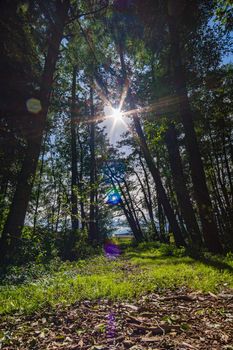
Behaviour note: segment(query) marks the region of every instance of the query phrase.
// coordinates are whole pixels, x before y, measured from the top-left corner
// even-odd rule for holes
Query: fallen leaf
[[[161,340],[157,338],[159,337],[145,337],[140,339],[142,340],[140,341],[145,342],[157,342]]]
[[[135,311],[138,311],[139,308],[136,306],[131,304],[125,303],[121,305],[125,306],[123,307],[129,308]]]

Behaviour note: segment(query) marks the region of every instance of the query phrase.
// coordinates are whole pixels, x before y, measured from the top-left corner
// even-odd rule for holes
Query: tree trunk
[[[143,132],[141,126],[138,116],[134,116],[134,123],[137,134],[139,138],[141,149],[145,158],[148,167],[154,180],[165,214],[166,215],[172,230],[177,247],[178,246],[184,246],[186,245],[179,226],[172,208],[164,188],[162,182],[159,171],[156,166],[150,152]]]
[[[176,17],[171,14],[168,17],[168,21],[171,43],[171,53],[173,69],[173,80],[176,92],[180,100],[179,105],[181,119],[185,130],[185,138],[187,150],[189,155],[189,159],[193,184],[194,192],[198,208],[203,230],[203,235],[206,246],[211,252],[218,253],[222,252],[222,248],[220,243],[216,224],[214,218],[210,197],[208,191],[204,170],[196,135],[194,128],[193,118],[187,92],[185,75],[182,63],[180,49],[179,34],[176,21]],[[175,7],[174,0],[173,2]]]
[[[130,228],[134,236],[136,241],[139,242],[143,241],[143,236],[140,227],[138,227],[127,199],[122,186],[121,185],[118,178],[117,177],[115,178],[113,173],[110,167],[108,165],[108,169],[111,175],[110,176],[110,180],[112,184],[114,190],[117,191],[117,189],[114,180],[115,180],[120,190],[121,196],[120,204],[121,208],[123,211]],[[124,202],[122,199],[123,196]]]
[[[122,208],[125,214],[127,220],[132,231],[137,242],[139,242],[143,241],[143,235],[138,221],[136,221],[135,216],[133,213],[133,212],[130,207],[129,203],[123,189],[120,184],[119,182],[118,185],[121,191],[121,193],[124,199],[124,203],[121,199],[123,206]]]
[[[59,181],[58,191],[57,200],[57,213],[56,218],[55,229],[55,233],[59,232],[58,231],[59,221],[60,217],[61,203],[60,193],[61,189],[61,178]]]
[[[64,0],[63,2],[59,1],[56,2],[57,6],[57,14],[55,22],[53,26],[43,73],[41,80],[40,96],[41,110],[36,116],[33,113],[32,117],[34,121],[34,135],[31,135],[28,142],[22,167],[18,177],[17,185],[10,209],[4,228],[0,244],[0,256],[2,257],[9,255],[13,255],[12,250],[20,238],[31,193],[34,179],[39,158],[44,129],[45,129],[48,110],[54,73],[59,52],[59,47],[63,36],[63,32],[68,13],[69,4],[69,0]]]
[[[96,217],[96,191],[95,187],[96,177],[96,169],[95,148],[95,124],[93,121],[90,125],[90,204],[89,225],[89,242],[94,243],[98,242],[99,237],[98,236],[98,231]],[[94,113],[93,94],[93,90],[92,86],[90,90],[91,110],[91,118],[94,119]]]
[[[145,136],[142,129],[140,121],[138,115],[134,115],[133,120],[135,129],[138,136],[138,139],[142,153],[146,161],[148,167],[154,180],[158,194],[160,198],[163,208],[173,232],[175,241],[177,246],[185,246],[186,244],[179,226],[172,208],[168,199],[167,195],[163,186],[159,171],[156,166],[153,159],[148,147]],[[119,50],[122,72],[123,77],[126,81],[127,73],[124,58],[123,51],[121,47],[121,43],[119,41]],[[128,97],[131,109],[135,109],[135,105],[132,96],[131,90],[129,88],[128,93]]]
[[[197,246],[201,244],[201,236],[199,228],[196,219],[195,215],[185,182],[185,180],[182,165],[177,138],[177,134],[174,125],[170,124],[166,132],[165,137],[165,141],[167,146],[172,175],[175,190],[179,206],[181,211],[182,217],[186,226],[186,229],[191,237],[193,243]]]
[[[72,178],[71,179],[71,214],[72,230],[74,231],[78,229],[79,228],[78,211],[77,189],[78,177],[78,171],[77,166],[78,158],[77,154],[76,133],[75,113],[76,101],[76,82],[77,68],[75,65],[73,68],[72,91],[71,114],[71,174]]]
[[[137,215],[136,210],[135,210],[133,201],[131,196],[129,187],[126,180],[124,179],[123,181],[126,189],[126,193],[128,194],[129,203],[131,212],[137,227],[138,227],[139,234],[142,238],[143,236],[143,235],[139,221]]]
[[[44,160],[45,150],[46,136],[48,135],[45,135],[42,150],[41,164],[39,172],[39,181],[37,189],[36,198],[36,202],[34,215],[33,222],[33,233],[35,236],[37,221],[38,217],[39,199],[40,201],[41,188],[42,182],[41,184],[43,172],[44,166]]]
[[[83,145],[80,138],[79,131],[77,134],[77,138],[79,146],[80,153],[79,174],[78,179],[79,177],[79,182],[78,186],[80,194],[81,194],[80,199],[80,203],[81,221],[82,229],[84,229],[87,227],[87,223],[85,209],[83,195],[84,195],[83,191],[83,174],[84,164],[83,157],[84,159],[83,150]]]
[[[143,192],[145,201],[149,216],[150,220],[150,224],[151,224],[153,230],[153,234],[155,239],[158,239],[158,234],[155,223],[154,218],[153,212],[152,205],[151,201],[149,199],[143,184],[141,179],[140,178],[139,174],[136,171],[134,172],[140,184],[142,191]],[[146,217],[145,220],[147,223]],[[144,217],[144,214],[143,215]]]
[[[157,230],[154,216],[153,207],[151,192],[149,181],[149,177],[146,169],[141,158],[142,157],[139,157],[140,163],[142,167],[145,177],[146,186],[147,188],[148,198],[147,200],[148,210],[151,222],[154,233],[154,237],[155,239],[159,239],[159,237],[158,230]]]

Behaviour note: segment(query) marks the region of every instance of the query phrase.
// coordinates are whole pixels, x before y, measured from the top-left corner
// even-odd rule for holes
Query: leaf
[[[123,307],[130,308],[131,310],[138,311],[139,308],[136,306],[131,304],[125,303],[121,305],[125,306]]]
[[[45,324],[47,321],[45,317],[43,317],[41,321],[42,321],[42,324]]]
[[[78,346],[80,346],[82,348],[84,344],[83,339],[80,339],[79,343],[78,341]]]
[[[142,340],[140,341],[145,342],[157,342],[161,340],[157,337],[145,337],[140,339]]]
[[[188,331],[190,329],[190,325],[189,325],[186,323],[182,323],[180,327],[180,329],[184,331]]]
[[[101,333],[104,333],[106,329],[106,325],[103,323],[101,323],[97,325],[94,327],[94,331],[95,330]]]

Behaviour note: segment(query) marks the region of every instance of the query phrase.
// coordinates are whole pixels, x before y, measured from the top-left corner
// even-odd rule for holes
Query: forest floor
[[[0,289],[0,349],[33,349],[37,350],[54,349],[88,349],[92,350],[123,349],[137,350],[142,349],[168,349],[233,350],[233,260],[231,255],[226,258],[207,256],[201,261],[185,256],[184,252],[164,246],[158,247],[144,244],[137,248],[129,247],[119,256],[104,255],[73,263],[57,263],[46,267],[40,266],[30,266],[21,271],[13,269],[8,277],[3,280]]]

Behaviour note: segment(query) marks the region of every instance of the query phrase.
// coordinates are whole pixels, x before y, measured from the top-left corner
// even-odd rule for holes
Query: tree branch
[[[100,8],[95,10],[84,13],[78,13],[67,22],[67,24],[69,24],[73,22],[73,21],[81,18],[82,17],[93,15],[104,10],[108,8],[109,4],[109,1],[107,0],[106,4]]]

